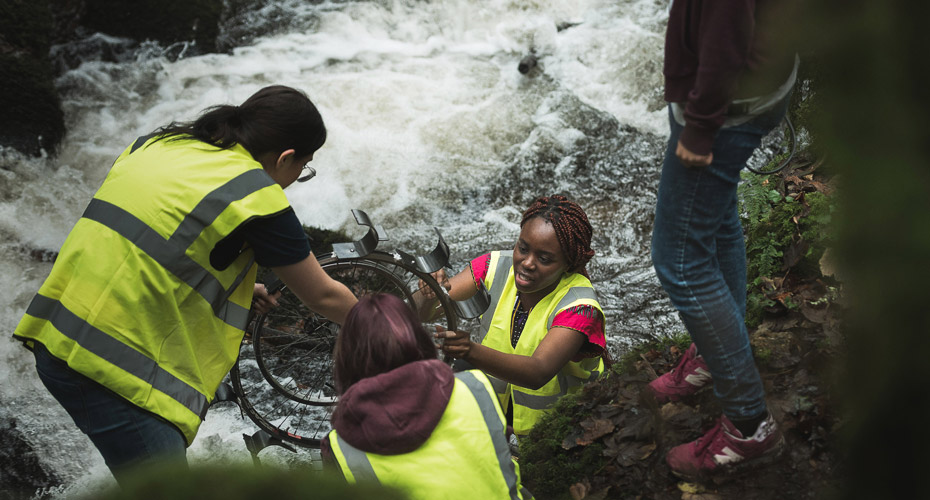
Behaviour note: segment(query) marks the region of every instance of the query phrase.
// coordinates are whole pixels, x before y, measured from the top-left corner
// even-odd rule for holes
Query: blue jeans
[[[764,389],[753,357],[744,320],[746,307],[746,252],[737,204],[737,188],[741,171],[764,136],[782,121],[789,99],[787,96],[778,106],[742,125],[721,130],[714,141],[712,164],[707,167],[684,167],[674,153],[683,127],[675,121],[669,107],[669,118],[671,131],[660,180],[652,241],[652,259],[658,278],[678,311],[692,339],[711,372],[715,394],[728,418],[741,420],[759,417],[766,409]]]
[[[101,454],[114,477],[120,482],[135,465],[154,460],[174,460],[186,464],[186,442],[181,432],[173,425],[110,391],[94,381],[72,370],[62,361],[52,356],[41,343],[36,341],[34,351],[38,375],[48,390],[70,415],[78,428],[88,436]]]

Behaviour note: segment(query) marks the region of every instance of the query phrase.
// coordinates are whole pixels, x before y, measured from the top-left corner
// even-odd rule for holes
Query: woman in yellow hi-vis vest
[[[463,300],[474,295],[482,284],[490,291],[491,304],[482,316],[480,338],[474,343],[466,332],[439,332],[435,337],[444,339],[442,351],[480,370],[488,375],[511,419],[514,433],[519,436],[526,435],[557,399],[603,373],[607,357],[603,313],[585,269],[586,264],[594,254],[590,247],[592,228],[580,206],[560,195],[537,198],[523,214],[520,233],[512,252],[493,252],[472,260],[468,268],[446,282],[452,299]]]
[[[450,367],[438,359],[431,337],[408,306],[394,295],[376,294],[363,297],[350,312],[337,340],[334,357],[334,379],[341,396],[332,417],[333,429],[323,443],[324,464],[341,472],[348,482],[369,481],[402,490],[412,499],[528,499],[533,497],[522,487],[518,465],[511,458],[506,436],[506,422],[489,381],[480,371],[472,370],[454,374]]]
[[[190,123],[173,123],[133,142],[116,160],[103,183],[68,236],[49,275],[13,334],[35,353],[37,372],[45,385],[95,445],[118,481],[133,464],[157,458],[186,460],[186,448],[192,442],[219,385],[235,361],[253,300],[260,310],[276,302],[256,280],[257,263],[271,268],[310,308],[340,323],[356,300],[349,290],[325,274],[312,254],[302,227],[282,190],[297,180],[327,136],[321,116],[305,94],[290,87],[272,86],[261,89],[242,104],[215,106]]]

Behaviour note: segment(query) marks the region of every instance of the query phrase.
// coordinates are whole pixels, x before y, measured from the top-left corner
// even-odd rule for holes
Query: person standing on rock
[[[665,99],[669,104],[670,134],[659,186],[652,243],[652,258],[658,278],[681,317],[693,341],[674,370],[655,379],[648,387],[660,404],[684,398],[711,382],[724,411],[713,428],[698,440],[671,448],[666,458],[673,473],[688,480],[731,473],[769,463],[780,455],[786,443],[767,405],[761,379],[755,364],[744,319],[746,308],[746,251],[737,205],[737,187],[741,171],[765,135],[782,122],[796,77],[797,57],[777,43],[787,3],[770,0],[673,0],[669,13],[665,47]]]
[[[256,282],[257,263],[269,267],[310,308],[341,324],[357,298],[323,271],[283,190],[297,180],[327,136],[321,116],[304,93],[290,87],[272,86],[259,90],[240,105],[215,105],[191,123],[171,124],[137,140],[118,157],[101,186],[67,238],[48,277],[28,307],[13,335],[34,352],[39,378],[98,449],[118,482],[135,465],[156,459],[186,461],[186,447],[192,443],[221,382],[236,360],[252,304],[261,311],[277,300]]]

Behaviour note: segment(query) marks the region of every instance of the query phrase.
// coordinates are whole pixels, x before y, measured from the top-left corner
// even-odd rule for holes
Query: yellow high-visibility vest
[[[329,433],[329,441],[335,458],[348,482],[375,482],[402,490],[413,499],[532,499],[532,495],[522,486],[518,464],[512,459],[506,437],[506,420],[495,399],[494,391],[485,375],[476,369],[457,373],[449,403],[439,422],[426,442],[414,451],[397,455],[384,455],[364,452],[350,445],[334,430]]]
[[[491,253],[488,272],[484,282],[491,295],[491,304],[481,318],[480,344],[504,353],[531,356],[551,328],[557,314],[569,308],[580,305],[591,305],[603,314],[595,292],[589,279],[578,273],[564,273],[555,289],[534,306],[528,317],[516,347],[511,343],[511,318],[517,292],[514,277],[512,253],[496,251]],[[599,356],[576,362],[570,361],[546,384],[535,390],[511,384],[489,375],[503,408],[508,408],[508,404],[513,403],[513,425],[515,434],[522,436],[527,434],[546,411],[561,397],[568,393],[576,391],[586,382],[594,379],[604,372],[604,362]]]
[[[122,153],[64,243],[51,272],[13,334],[30,348],[37,341],[43,343],[51,354],[117,394],[176,425],[191,444],[220,383],[235,361],[248,316],[257,270],[252,250],[246,249],[223,271],[211,266],[209,256],[215,245],[248,220],[280,213],[290,206],[282,189],[240,144],[224,150],[190,138],[173,139],[141,138]]]

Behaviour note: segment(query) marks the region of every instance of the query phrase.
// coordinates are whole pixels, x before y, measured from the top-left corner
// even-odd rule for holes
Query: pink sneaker
[[[666,460],[674,475],[687,480],[694,480],[711,475],[722,474],[733,474],[771,463],[780,457],[785,447],[785,441],[771,414],[759,426],[754,435],[745,439],[725,415],[721,416],[714,427],[703,436],[692,442],[674,447],[667,453]]]
[[[677,401],[686,396],[692,395],[705,386],[712,378],[707,366],[702,356],[697,355],[697,347],[692,343],[681,358],[675,368],[650,382],[648,386],[659,405],[672,401]]]

